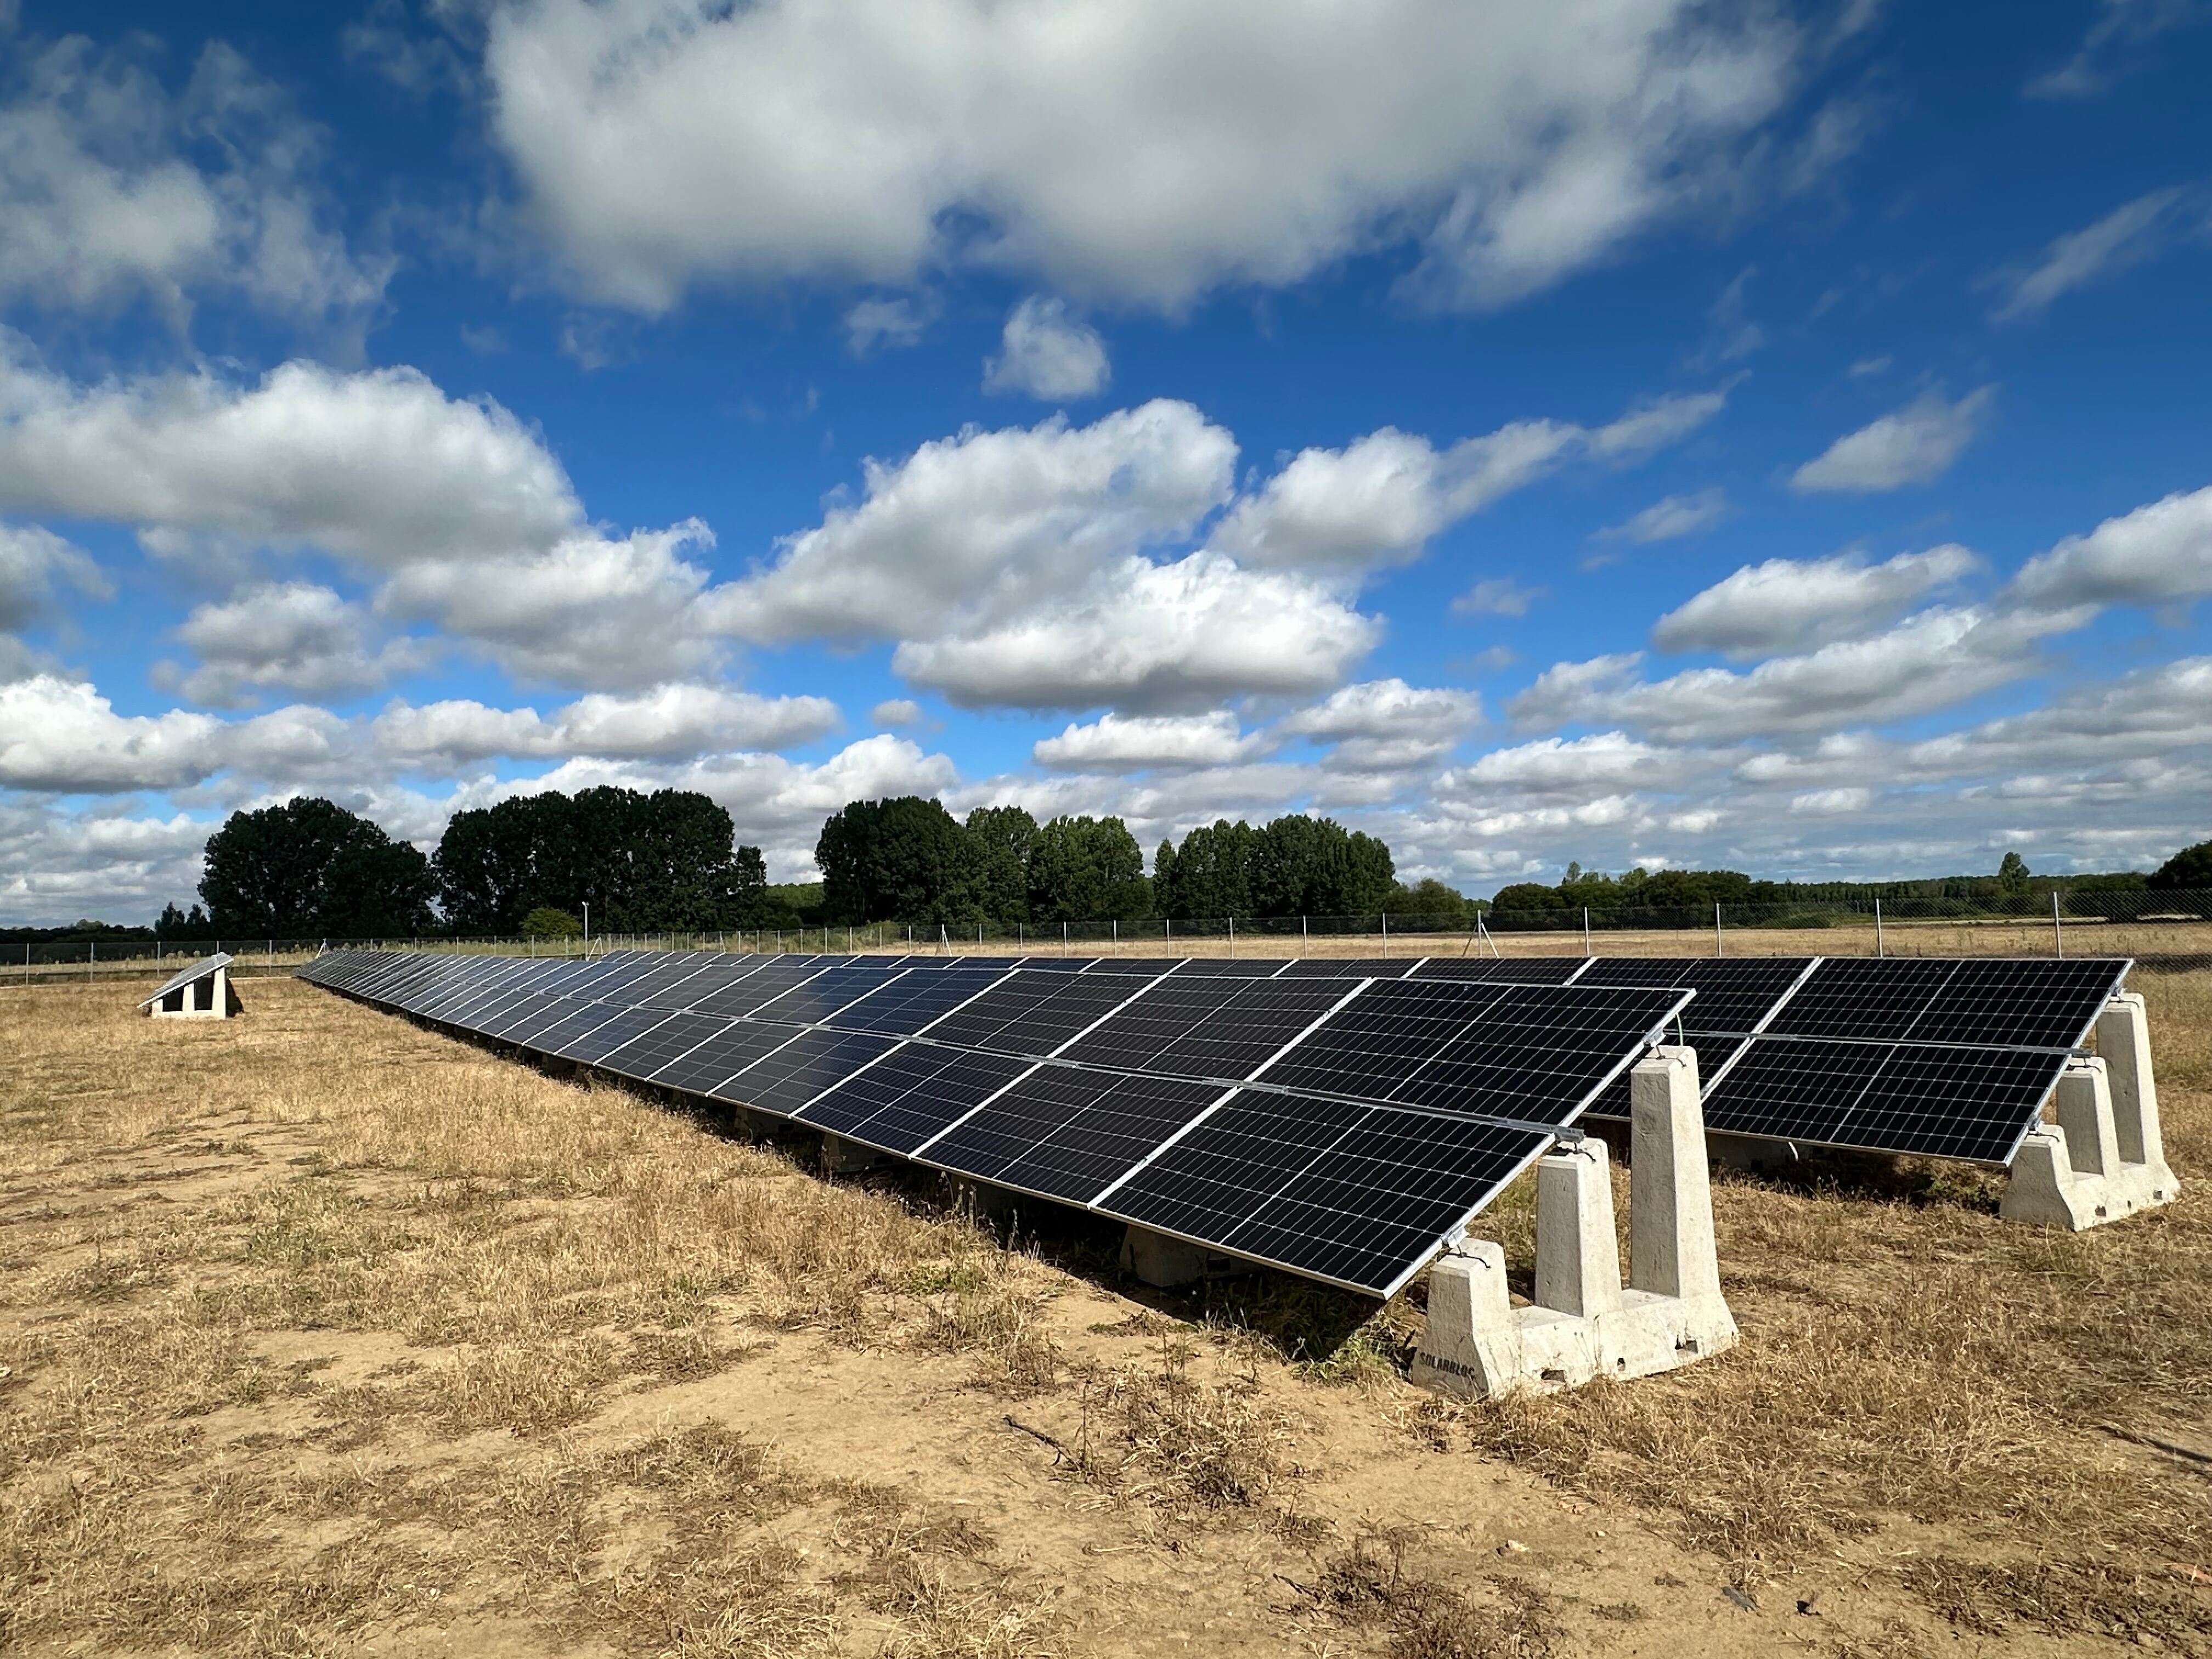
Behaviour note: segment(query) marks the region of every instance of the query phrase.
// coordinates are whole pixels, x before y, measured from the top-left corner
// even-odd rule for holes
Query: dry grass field
[[[1665,1377],[1488,1407],[1446,1405],[1401,1380],[1419,1301],[1386,1311],[1261,1273],[1185,1293],[1150,1292],[1116,1277],[1110,1237],[1061,1215],[1018,1218],[1010,1243],[912,1170],[823,1180],[803,1140],[759,1145],[616,1089],[555,1078],[281,977],[244,982],[245,1018],[207,1025],[134,1019],[121,985],[0,990],[0,1650],[28,1654],[913,1656],[1379,1654],[1417,1659],[1596,1655],[2212,1653],[2212,975],[2138,977],[2151,1000],[2179,1205],[2080,1237],[1999,1225],[1992,1182],[1935,1166],[1839,1171],[1796,1188],[1729,1178],[1716,1188],[1723,1273],[1746,1337],[1737,1352]],[[1525,1261],[1528,1194],[1514,1193],[1493,1219]]]

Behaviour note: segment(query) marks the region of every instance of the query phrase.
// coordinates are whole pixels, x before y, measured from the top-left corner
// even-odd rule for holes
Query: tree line
[[[771,887],[760,848],[739,845],[727,810],[698,792],[603,787],[523,796],[453,814],[433,855],[328,800],[309,796],[230,817],[208,841],[198,905],[166,907],[155,938],[321,938],[576,932],[587,909],[593,933],[728,930],[882,922],[914,926],[1052,927],[1059,922],[1396,915],[1462,921],[1494,908],[1498,925],[1565,925],[1582,910],[1708,911],[1716,904],[1802,907],[1882,897],[1973,908],[2004,899],[2113,891],[2212,890],[2212,840],[2183,850],[2154,872],[2037,877],[2015,852],[1993,874],[1887,883],[1771,883],[1730,870],[1628,870],[1617,876],[1571,864],[1559,884],[1513,883],[1485,902],[1433,880],[1401,884],[1387,843],[1326,818],[1291,813],[1259,826],[1222,819],[1159,843],[1150,863],[1121,817],[1061,815],[1042,823],[1018,805],[981,806],[957,819],[933,798],[913,796],[853,803],[826,819],[816,848],[820,887]],[[70,929],[0,931],[8,942],[147,935],[88,921]]]
[[[1018,805],[985,806],[957,819],[933,798],[913,796],[852,804],[827,820],[815,851],[823,879],[818,920],[833,924],[883,921],[921,926],[1051,926],[1063,922],[1364,915],[1392,909],[1461,915],[1470,901],[1433,879],[1409,889],[1396,880],[1392,853],[1383,842],[1328,819],[1290,813],[1261,826],[1222,820],[1159,844],[1148,873],[1142,849],[1121,817],[1062,815],[1042,823]]]

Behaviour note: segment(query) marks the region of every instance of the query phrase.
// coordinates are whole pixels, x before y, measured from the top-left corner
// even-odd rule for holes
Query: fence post
[[[1112,923],[1112,942],[1109,954],[1118,956],[1118,918],[1114,918]]]
[[[96,943],[90,943],[88,947],[88,983],[91,982],[94,975],[96,959]]]
[[[1068,954],[1068,923],[1063,920],[1062,954],[1064,957]]]
[[[1586,957],[1594,956],[1591,942],[1591,933],[1589,906],[1585,905],[1582,911]]]
[[[1228,920],[1228,952],[1230,958],[1234,959],[1236,939],[1234,926],[1234,918],[1232,915]]]
[[[1723,953],[1722,923],[1722,906],[1717,902],[1715,908],[1716,957],[1719,958]]]
[[[2052,914],[2056,957],[2060,959],[2063,958],[2063,929],[2060,914],[2060,901],[2058,890],[2055,886],[2051,890]]]
[[[1884,939],[1882,917],[1880,900],[1877,896],[1874,901],[1874,911],[1877,937],[1877,954],[1878,959],[1886,957],[1886,946]]]
[[[1309,920],[1307,915],[1301,914],[1301,958],[1304,957],[1309,952],[1310,948],[1309,937]]]
[[[1387,911],[1381,914],[1381,953],[1383,957],[1387,959],[1389,942]]]

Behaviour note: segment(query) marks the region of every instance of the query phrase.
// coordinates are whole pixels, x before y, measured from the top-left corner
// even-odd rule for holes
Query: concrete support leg
[[[1558,1149],[1538,1161],[1535,1304],[1514,1310],[1508,1297],[1502,1247],[1475,1241],[1444,1258],[1431,1272],[1428,1330],[1412,1368],[1414,1382],[1462,1396],[1487,1397],[1522,1388],[1550,1389],[1578,1385],[1601,1376],[1626,1378],[1667,1370],[1734,1344],[1737,1333],[1718,1281],[1695,1054],[1686,1048],[1656,1049],[1632,1075],[1631,1284],[1621,1283],[1607,1149],[1595,1139]]]
[[[2069,1063],[2055,1090],[2054,1121],[2030,1132],[2014,1158],[2000,1213],[2004,1219],[2081,1231],[2172,1200],[2179,1186],[2164,1158],[2142,1000],[2130,993],[2112,1000],[2098,1022],[2099,1055]]]
[[[1120,1253],[1120,1266],[1146,1285],[1168,1289],[1230,1274],[1243,1269],[1237,1259],[1132,1224],[1127,1229]]]

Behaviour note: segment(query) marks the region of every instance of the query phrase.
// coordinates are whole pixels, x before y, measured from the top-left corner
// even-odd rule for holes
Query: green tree
[[[1030,857],[1039,828],[1033,816],[1018,805],[974,808],[965,819],[965,828],[981,848],[983,880],[979,899],[988,917],[1006,925],[1029,920]]]
[[[1148,913],[1151,896],[1139,847],[1120,817],[1060,817],[1037,830],[1029,854],[1029,916],[1038,923],[1096,919],[1133,920]]]
[[[541,906],[532,909],[523,919],[519,931],[526,938],[574,938],[581,935],[582,928],[579,917],[567,911],[550,906]]]
[[[1255,914],[1250,883],[1251,850],[1257,833],[1246,823],[1219,820],[1212,825],[1195,828],[1187,835],[1174,860],[1170,895],[1156,896],[1156,909],[1176,920],[1246,917]]]
[[[563,793],[547,791],[453,814],[433,859],[441,908],[451,928],[462,934],[514,933],[530,910],[548,906],[578,914],[589,895],[579,873],[573,830],[572,803]]]
[[[2023,857],[2016,851],[2008,851],[2003,856],[1997,872],[1997,880],[2001,888],[2008,893],[2015,893],[2026,890],[2031,872]]]
[[[1536,883],[1518,883],[1502,887],[1492,898],[1488,926],[1494,930],[1538,929],[1565,925],[1567,904],[1556,889]]]
[[[1347,831],[1334,820],[1291,813],[1271,822],[1254,836],[1249,859],[1249,889],[1252,913],[1261,916],[1365,915],[1379,911],[1390,901],[1395,870],[1388,846],[1374,837]]]
[[[441,903],[452,927],[462,933],[512,933],[534,909],[550,907],[579,915],[588,903],[595,932],[709,929],[752,925],[765,906],[766,872],[759,848],[738,847],[727,810],[699,792],[662,790],[651,793],[602,786],[569,796],[550,791],[453,815],[434,858]]]
[[[984,918],[981,896],[986,886],[983,854],[976,840],[933,799],[910,796],[851,804],[826,821],[816,848],[816,860],[823,873],[824,911],[831,922],[849,923],[890,921],[910,924],[970,924]]]
[[[200,893],[207,906],[211,930],[219,935],[303,938],[394,936],[424,931],[434,924],[429,902],[437,887],[428,860],[411,843],[393,841],[380,826],[321,798],[304,797],[258,811],[234,812],[208,841]]]
[[[2167,893],[2192,892],[2197,894],[2212,894],[2212,841],[2206,841],[2182,849],[2164,863],[2147,878],[2147,887]],[[2200,915],[2212,915],[2212,899],[2199,899],[2188,902],[2188,908]]]

